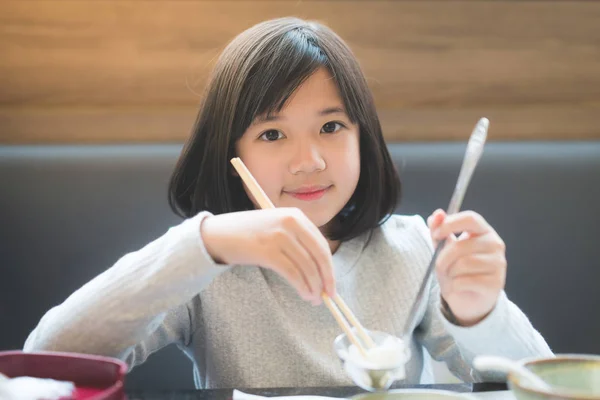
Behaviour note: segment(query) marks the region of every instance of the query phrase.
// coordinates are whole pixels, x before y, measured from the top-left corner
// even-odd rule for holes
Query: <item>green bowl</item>
[[[564,355],[558,355],[554,358],[525,360],[523,365],[556,389],[551,392],[547,392],[534,389],[522,384],[517,377],[511,374],[508,375],[508,385],[518,400],[564,399],[569,400],[600,400],[600,356],[590,355],[568,354]]]
[[[351,398],[353,400],[471,400],[474,398],[467,394],[441,390],[421,389],[397,389],[386,392],[359,394]]]

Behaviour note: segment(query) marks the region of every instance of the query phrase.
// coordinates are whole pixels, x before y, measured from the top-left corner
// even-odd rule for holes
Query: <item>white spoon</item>
[[[509,373],[516,375],[520,381],[527,382],[532,389],[548,392],[554,392],[555,390],[547,383],[538,376],[533,373],[520,364],[507,358],[495,356],[477,356],[473,362],[474,367],[479,370],[498,371],[508,374]]]

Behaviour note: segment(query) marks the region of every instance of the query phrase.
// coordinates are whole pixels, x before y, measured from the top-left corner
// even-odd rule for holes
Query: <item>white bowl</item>
[[[355,384],[365,390],[373,392],[378,391],[386,391],[396,381],[405,379],[405,365],[410,358],[410,351],[408,347],[402,340],[398,338],[383,332],[373,331],[366,331],[378,347],[386,341],[397,341],[399,354],[395,361],[382,368],[364,361],[357,357],[353,356],[352,345],[346,334],[342,334],[337,337],[334,342],[334,348],[343,365],[346,372]]]

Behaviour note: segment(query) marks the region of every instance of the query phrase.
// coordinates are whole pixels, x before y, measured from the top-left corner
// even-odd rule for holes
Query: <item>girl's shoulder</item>
[[[382,224],[379,230],[375,233],[375,237],[379,237],[380,240],[403,247],[410,246],[423,248],[423,250],[432,250],[432,244],[429,229],[423,217],[419,215],[409,215],[393,214]]]
[[[424,219],[421,215],[416,214],[412,215],[393,214],[381,225],[381,229],[397,233],[414,233],[414,231],[418,231],[420,234],[424,234],[429,235],[429,230]]]

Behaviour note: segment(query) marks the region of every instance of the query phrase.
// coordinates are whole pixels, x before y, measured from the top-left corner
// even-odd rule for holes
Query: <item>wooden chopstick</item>
[[[372,348],[376,346],[372,338],[368,335],[366,331],[362,325],[341,297],[337,293],[333,298],[333,300],[348,320],[350,324],[356,328],[358,334],[365,344],[366,344],[367,348]]]
[[[256,180],[247,168],[241,159],[236,157],[231,159],[232,164],[240,176],[242,180],[246,185],[261,208],[262,209],[270,209],[275,207],[271,201],[260,186]]]
[[[351,343],[356,346],[359,351],[363,356],[363,357],[367,357],[366,351],[364,347],[353,332],[351,327],[335,304],[327,294],[323,293],[322,296],[324,303],[327,307],[334,318],[338,324],[346,334]]]
[[[362,339],[369,348],[376,346],[372,339],[366,332],[363,327],[347,305],[339,295],[334,296],[333,301],[326,293],[322,293],[322,298],[325,304],[339,325],[346,334],[351,342],[356,346],[363,356],[366,356],[366,350],[354,333],[342,314],[343,313],[351,324],[354,326]],[[276,208],[273,204],[252,175],[240,158],[236,158],[231,159],[232,164],[243,181],[261,208],[265,209]]]

